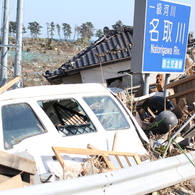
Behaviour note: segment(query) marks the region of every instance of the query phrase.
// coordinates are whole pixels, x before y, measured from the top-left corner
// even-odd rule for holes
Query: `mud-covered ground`
[[[54,40],[50,41],[47,39],[40,38],[34,39],[30,38],[28,39],[24,39],[23,41],[22,60],[21,64],[22,70],[22,76],[23,86],[32,86],[47,85],[49,84],[45,78],[41,75],[47,70],[53,71],[58,69],[62,64],[66,62],[82,50],[88,45],[80,43],[74,42],[56,41]],[[8,81],[13,79],[14,71],[14,66],[15,50],[12,48],[10,48],[8,54]]]

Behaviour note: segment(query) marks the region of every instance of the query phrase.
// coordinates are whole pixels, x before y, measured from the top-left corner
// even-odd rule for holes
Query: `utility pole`
[[[22,35],[23,19],[23,0],[18,0],[17,3],[17,20],[16,37],[16,50],[15,55],[14,72],[14,77],[16,77],[22,74],[21,68],[22,52]],[[22,87],[21,86],[21,80],[20,80],[14,85],[14,89]]]
[[[4,8],[3,23],[2,27],[3,31],[1,51],[1,64],[0,71],[1,69],[0,80],[0,87],[7,83],[7,61],[8,45],[8,37],[9,29],[8,31],[9,25],[9,0],[4,0],[4,6],[3,6]]]

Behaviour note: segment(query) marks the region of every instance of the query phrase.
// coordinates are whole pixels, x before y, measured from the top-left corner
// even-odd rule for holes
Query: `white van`
[[[13,153],[25,151],[32,155],[36,161],[38,174],[43,174],[51,171],[51,166],[54,160],[54,154],[51,148],[52,146],[82,148],[86,148],[89,143],[100,150],[112,150],[115,133],[118,132],[118,137],[115,147],[115,151],[128,152],[140,154],[146,154],[146,150],[143,146],[142,142],[148,142],[147,137],[137,123],[133,116],[120,100],[104,86],[100,84],[67,84],[65,85],[53,85],[23,88],[7,91],[0,95],[0,149],[10,153]]]

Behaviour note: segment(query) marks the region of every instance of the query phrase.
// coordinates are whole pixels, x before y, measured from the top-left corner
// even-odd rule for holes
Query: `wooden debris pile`
[[[133,153],[120,152],[112,151],[103,151],[96,148],[89,144],[88,147],[89,149],[72,148],[60,147],[52,147],[56,157],[60,164],[62,168],[63,173],[61,177],[60,176],[60,180],[67,179],[84,176],[101,173],[115,170],[140,164],[141,164],[141,161],[138,155]],[[64,154],[75,154],[86,160],[79,165],[68,166],[65,162],[66,162],[63,157]]]
[[[194,139],[195,133],[195,116],[194,118],[195,110],[195,99],[194,101],[195,93],[195,88],[192,86],[195,86],[195,74],[194,74],[173,82],[167,85],[166,88],[172,90],[172,94],[165,98],[162,96],[154,96],[139,100],[134,102],[134,108],[133,113],[138,122],[147,135],[151,141],[150,148],[146,148],[153,153],[150,154],[151,160],[162,157],[165,149],[165,144],[173,137],[183,148],[193,150],[195,149]],[[176,146],[175,150],[177,150],[176,152],[169,149],[169,156],[175,155],[179,154]],[[153,151],[155,147],[155,152]]]
[[[134,110],[133,108],[133,113],[138,122],[147,135],[151,143],[145,145],[150,156],[145,157],[143,156],[139,157],[143,160],[149,157],[151,161],[157,160],[161,158],[169,157],[174,156],[181,154],[190,152],[195,150],[195,86],[195,73],[194,64],[191,64],[185,73],[185,75],[182,75],[176,79],[176,80],[165,86],[165,89],[169,90],[169,96],[165,98],[161,97],[148,97],[145,99],[137,98],[137,101],[133,101]],[[152,193],[152,195],[157,194],[173,194],[177,195],[186,194],[194,194],[195,190],[195,180],[191,179],[173,186],[160,190],[157,192]],[[166,111],[170,111],[176,116],[175,121],[177,120],[177,123],[173,125],[171,121],[168,127],[165,132],[159,127],[164,121],[155,120],[161,113]],[[164,90],[164,82],[162,77],[158,75],[156,84],[156,88],[153,92],[155,91],[160,92]],[[168,115],[167,114],[167,118],[172,116]]]
[[[27,158],[13,154],[10,154],[6,152],[0,151],[0,191],[5,190],[22,187],[32,185],[34,184],[34,177],[36,173],[36,164],[34,160],[31,160]]]

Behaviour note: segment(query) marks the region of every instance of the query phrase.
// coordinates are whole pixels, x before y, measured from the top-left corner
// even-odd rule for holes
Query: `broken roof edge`
[[[102,46],[100,45],[109,41],[113,42],[112,38],[116,38],[118,42],[115,43],[116,48],[118,46],[117,44],[119,43],[126,47],[124,48],[119,48],[119,50],[123,52],[124,49],[126,49],[128,53],[129,54],[121,54],[124,55],[113,60],[120,60],[120,58],[124,59],[125,58],[129,58],[131,55],[131,47],[133,31],[133,27],[129,26],[125,26],[115,25],[115,29],[114,30],[110,30],[108,27],[104,27],[104,35],[101,37],[88,47],[87,47],[76,55],[74,57],[63,64],[61,66],[59,69],[52,72],[51,73],[48,69],[43,75],[46,79],[56,74],[56,76],[58,76],[62,75],[62,70],[63,68],[69,71],[71,69],[77,69],[82,67],[77,67],[80,65],[76,65],[76,67],[73,66],[75,66],[75,62],[81,58],[86,55],[94,49],[97,50],[97,53],[100,57],[102,53],[97,47]],[[87,66],[91,66],[99,64],[99,63],[96,62],[100,60],[95,59],[95,64],[93,64],[94,62],[91,64],[87,65],[83,64],[84,68],[87,68]],[[108,62],[112,63],[113,62],[112,55],[110,61],[108,58],[106,62],[100,62],[103,64]],[[117,36],[121,35],[121,40],[118,40],[119,38],[115,36],[119,35]],[[115,48],[108,48],[108,49],[112,50]],[[126,35],[123,33],[127,33]],[[123,43],[126,42],[125,44]],[[93,55],[95,54],[90,54]],[[122,44],[121,42],[122,40]]]
[[[77,74],[81,71],[84,70],[88,70],[94,68],[98,68],[100,65],[100,63],[96,63],[98,64],[91,65],[88,67],[85,66],[84,68],[83,66],[81,67],[72,69],[66,70],[68,69],[63,69],[61,66],[58,70],[59,74],[54,74],[50,73],[48,75],[46,70],[46,74],[43,74],[43,76],[50,82],[52,80],[60,79],[61,78],[66,77]],[[118,63],[120,60],[120,62],[127,61],[131,59],[131,56],[128,56],[128,57],[121,59],[117,59],[107,62],[101,63],[102,66],[107,66],[109,65]]]

